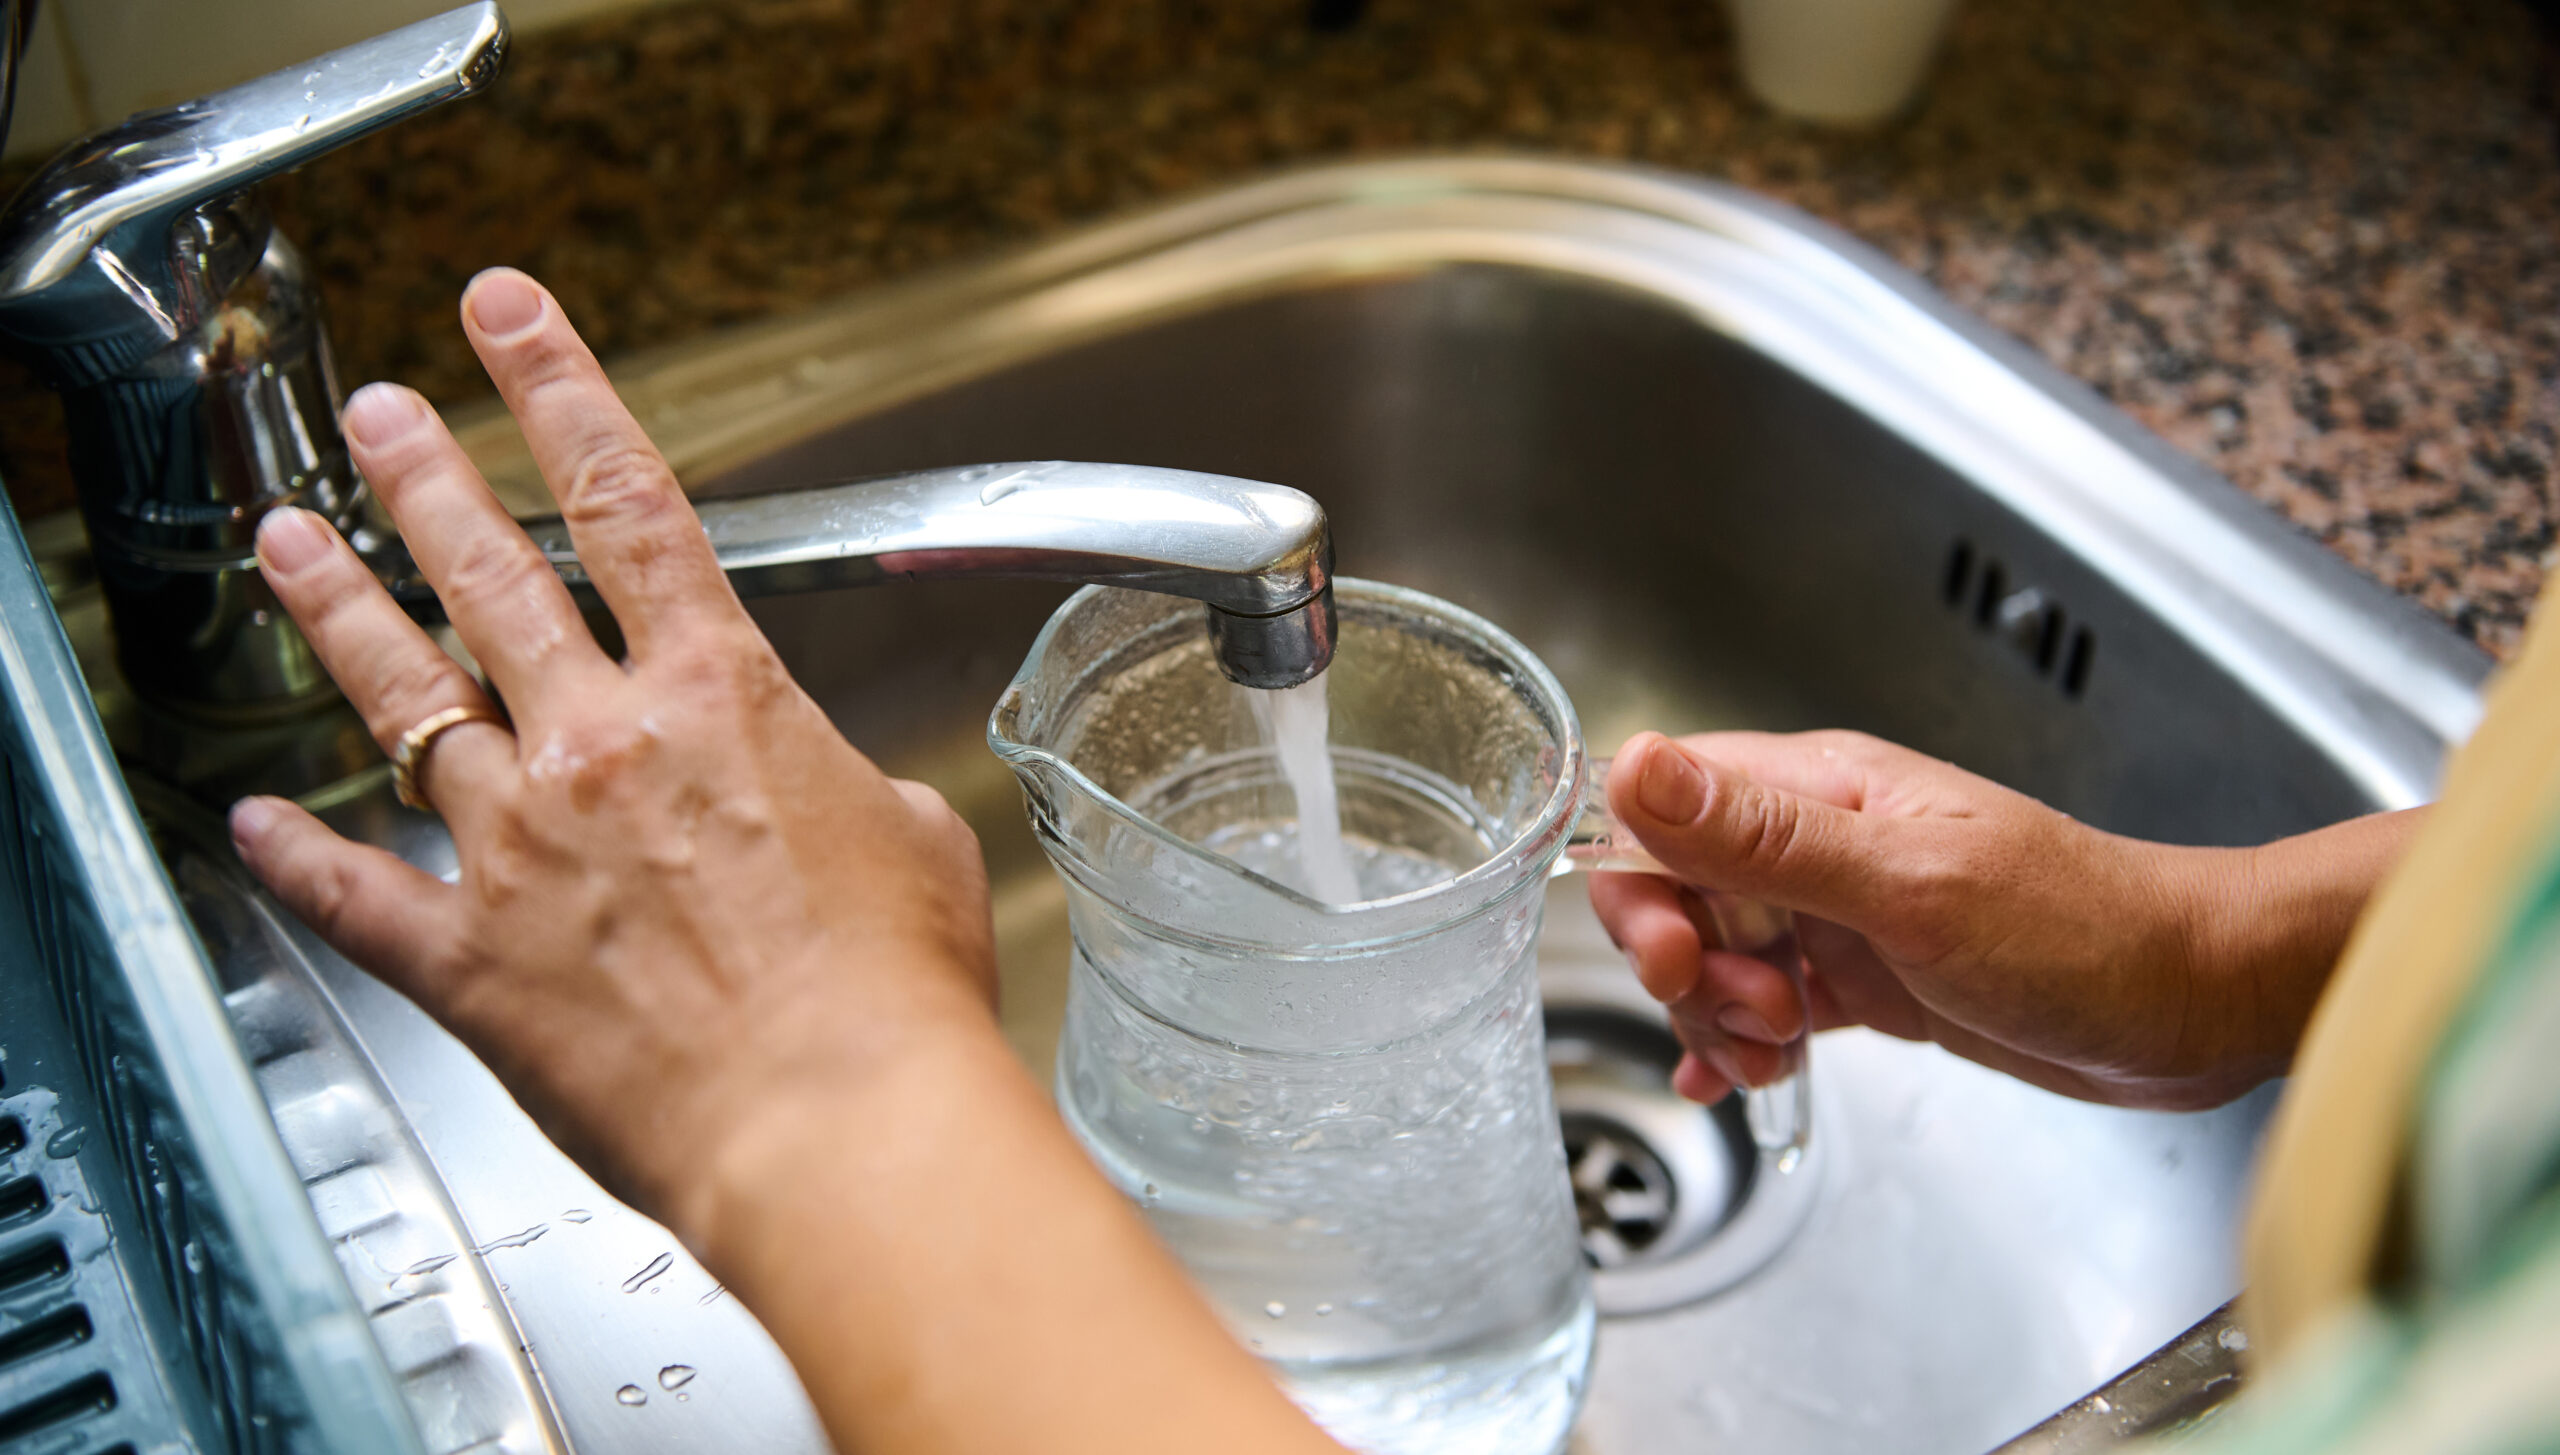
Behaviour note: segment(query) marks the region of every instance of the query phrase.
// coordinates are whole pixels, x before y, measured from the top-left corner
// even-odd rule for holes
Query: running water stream
[[[1282,773],[1294,794],[1297,826],[1295,845],[1307,888],[1312,897],[1331,904],[1355,904],[1365,898],[1342,832],[1337,786],[1330,750],[1325,673],[1321,673],[1300,686],[1275,690],[1244,689],[1263,739],[1272,746]]]

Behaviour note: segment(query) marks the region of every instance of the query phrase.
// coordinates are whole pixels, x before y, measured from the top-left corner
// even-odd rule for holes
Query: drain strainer
[[[1547,1045],[1583,1244],[1593,1269],[1596,1300],[1603,1314],[1645,1313],[1675,1307],[1728,1289],[1766,1264],[1804,1223],[1818,1182],[1819,1138],[1804,1152],[1756,1145],[1741,1097],[1706,1108],[1680,1098],[1669,1087],[1681,1051],[1660,1010],[1622,968],[1575,967],[1543,976]]]
[[[1596,1268],[1620,1267],[1652,1246],[1669,1226],[1677,1204],[1672,1177],[1646,1144],[1629,1136],[1609,1119],[1584,1113],[1565,1115],[1562,1130],[1582,1238],[1587,1256]]]

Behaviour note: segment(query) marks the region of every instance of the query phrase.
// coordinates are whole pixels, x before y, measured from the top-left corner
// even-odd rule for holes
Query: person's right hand
[[[2373,816],[2255,849],[2190,849],[2113,836],[1955,766],[1858,733],[1715,733],[1678,740],[1641,733],[1613,759],[1611,810],[1679,881],[1759,899],[1796,913],[1804,962],[1804,1002],[1776,967],[1721,947],[1699,897],[1671,878],[1624,873],[1593,876],[1593,905],[1651,993],[1665,1003],[1687,1053],[1674,1085],[1702,1102],[1771,1077],[1808,1011],[1814,1030],[1857,1024],[1938,1045],[2042,1087],[2091,1100],[2164,1109],[2215,1106],[2282,1072],[2360,908],[2413,826],[2414,812]]]

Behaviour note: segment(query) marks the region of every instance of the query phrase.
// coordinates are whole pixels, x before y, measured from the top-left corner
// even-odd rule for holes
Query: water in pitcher
[[[1593,1319],[1546,1093],[1531,936],[1521,936],[1487,994],[1423,1033],[1341,1054],[1277,1056],[1189,1036],[1112,995],[1071,997],[1061,1098],[1084,1140],[1296,1400],[1335,1436],[1361,1451],[1515,1455],[1561,1447],[1588,1362]],[[1322,677],[1300,690],[1248,694],[1296,814],[1223,821],[1197,841],[1267,877],[1334,904],[1386,899],[1442,883],[1482,858],[1486,838],[1393,759],[1329,750]],[[1346,799],[1399,823],[1383,840],[1343,831],[1339,805]],[[1522,1184],[1553,1189],[1523,1217]]]

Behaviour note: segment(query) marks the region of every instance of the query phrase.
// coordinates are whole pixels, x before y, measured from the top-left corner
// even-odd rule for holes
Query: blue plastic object
[[[68,643],[14,517],[0,527],[0,1015],[0,1451],[8,1455],[172,1455],[176,1452],[334,1452],[350,1455],[416,1455],[421,1446],[391,1376],[324,1238],[229,1025],[215,982],[110,752]]]

